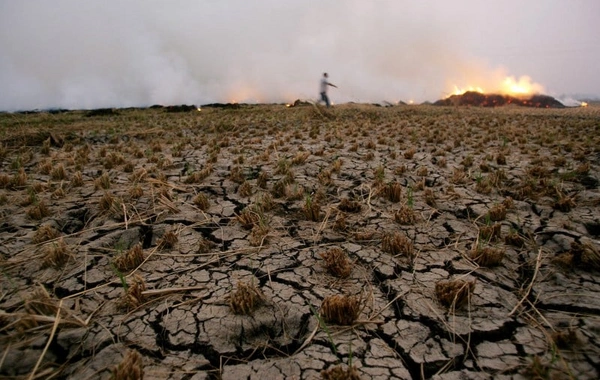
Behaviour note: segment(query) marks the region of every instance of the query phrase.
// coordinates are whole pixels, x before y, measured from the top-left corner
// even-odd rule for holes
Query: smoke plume
[[[392,2],[368,2],[360,0],[287,2],[272,0],[253,2],[237,0],[221,1],[164,1],[142,0],[115,2],[59,0],[55,1],[5,1],[0,6],[0,110],[59,108],[77,109],[84,108],[146,106],[154,104],[202,104],[212,102],[288,102],[297,99],[315,99],[318,94],[318,82],[323,72],[329,72],[331,82],[339,86],[330,92],[333,102],[415,101],[434,100],[450,94],[453,85],[467,84],[475,78],[479,83],[494,82],[508,73],[468,53],[461,43],[468,31],[455,22],[458,15],[447,9],[438,10],[438,2],[414,2],[408,7]]]

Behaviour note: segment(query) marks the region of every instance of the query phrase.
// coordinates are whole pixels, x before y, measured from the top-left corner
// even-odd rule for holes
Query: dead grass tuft
[[[48,241],[48,240],[52,240],[60,236],[60,231],[50,225],[46,224],[39,227],[36,231],[32,240],[36,244]]]
[[[178,237],[176,233],[172,231],[167,231],[161,238],[158,242],[158,249],[170,249],[174,247],[177,243],[178,241]]]
[[[292,159],[291,164],[296,166],[299,165],[304,164],[310,155],[310,152],[304,151],[306,152],[298,152]]]
[[[475,281],[470,282],[462,279],[455,279],[457,280],[440,281],[436,284],[435,289],[436,297],[442,305],[451,309],[459,309],[470,301],[470,298],[475,288]]]
[[[341,212],[337,212],[335,218],[334,222],[332,227],[334,231],[345,232],[346,231],[348,227],[345,213]]]
[[[95,189],[96,190],[102,189],[106,190],[109,189],[111,185],[111,181],[109,176],[107,172],[104,172],[103,174],[94,181]]]
[[[261,171],[257,178],[257,186],[263,189],[266,189],[269,178],[269,176],[267,172],[263,171]]]
[[[243,197],[249,197],[251,194],[252,196],[252,186],[250,182],[246,181],[245,181],[239,186],[238,190],[238,194]]]
[[[360,380],[359,374],[355,366],[349,366],[346,368],[340,364],[321,371],[321,378],[324,380]]]
[[[314,197],[307,195],[303,206],[303,211],[306,218],[311,221],[320,221],[321,217],[320,212],[320,206],[318,200]]]
[[[402,191],[402,187],[399,183],[395,182],[391,182],[379,189],[379,192],[388,200],[395,203],[399,202],[401,199]]]
[[[117,307],[124,310],[132,310],[137,308],[143,304],[145,300],[143,293],[146,289],[146,286],[143,278],[136,274],[132,277],[131,282],[128,286],[125,287],[123,296],[117,301]]]
[[[555,331],[551,334],[550,339],[551,337],[553,343],[559,348],[563,349],[567,349],[575,347],[580,341],[579,336],[578,338],[577,331],[573,328],[568,328],[561,330]]]
[[[414,148],[410,148],[410,149],[405,151],[403,154],[403,155],[405,159],[412,159],[415,153],[416,153],[416,149]]]
[[[346,254],[340,247],[335,247],[330,249],[323,253],[320,253],[320,255],[324,260],[324,265],[329,272],[333,275],[340,278],[347,278],[350,274],[352,270],[352,266]]]
[[[573,197],[568,197],[561,193],[558,198],[553,204],[553,208],[562,212],[568,212],[575,207],[576,207],[576,204]]]
[[[430,206],[431,207],[436,207],[436,198],[435,194],[433,190],[428,188],[429,189],[425,189],[424,194],[423,193],[425,200],[426,204]]]
[[[208,199],[204,193],[199,193],[194,197],[193,201],[194,205],[196,205],[199,209],[203,211],[207,211],[210,206],[210,203]]]
[[[377,234],[377,232],[373,230],[366,230],[362,231],[356,231],[354,234],[354,239],[357,241],[369,241],[374,239]]]
[[[529,378],[537,380],[540,379],[554,379],[555,374],[553,370],[553,365],[546,360],[535,354],[531,359],[530,363],[523,369],[523,374]],[[555,377],[558,379],[559,377]]]
[[[67,245],[61,237],[58,241],[54,242],[48,243],[44,246],[44,254],[43,267],[50,267],[59,268],[63,266],[69,262],[73,257],[71,252]]]
[[[480,266],[485,267],[491,267],[499,265],[505,255],[505,251],[498,249],[490,247],[477,247],[470,251],[470,258],[476,263]]]
[[[131,182],[137,183],[143,181],[146,177],[148,173],[146,169],[144,168],[140,168],[131,174],[129,178]]]
[[[303,198],[305,191],[304,187],[301,185],[297,184],[293,183],[295,184],[290,184],[286,185],[285,190],[285,195],[287,200],[299,200]]]
[[[582,239],[582,241],[572,243],[570,252],[573,256],[573,263],[583,268],[588,269],[600,270],[600,253],[597,248],[588,241]]]
[[[506,157],[501,151],[496,157],[496,163],[499,165],[506,165]]]
[[[128,251],[122,252],[114,258],[113,264],[118,270],[122,272],[126,272],[134,269],[138,267],[145,259],[141,243],[138,243],[129,249]]]
[[[402,205],[399,210],[394,213],[394,220],[398,223],[402,225],[412,225],[416,222],[417,218],[417,217],[413,209],[406,205]]]
[[[502,204],[496,204],[489,210],[488,214],[491,221],[501,221],[505,219],[506,217],[506,212],[507,214],[506,207]]]
[[[485,225],[480,227],[479,230],[479,236],[482,240],[487,241],[496,241],[500,239],[501,239],[501,224],[499,223],[495,223],[492,225]]]
[[[142,197],[144,193],[142,187],[136,184],[136,185],[131,186],[128,191],[129,196],[134,199],[138,199]]]
[[[70,186],[73,187],[79,187],[83,186],[83,179],[82,174],[80,171],[76,171],[71,178],[70,182]]]
[[[359,298],[355,296],[338,295],[334,295],[325,298],[322,303],[321,308],[321,314],[326,322],[342,325],[352,325],[357,318],[360,312],[360,302]]]
[[[250,245],[255,247],[260,246],[266,243],[268,234],[270,231],[269,227],[265,224],[260,222],[253,226],[250,234],[249,239]]]
[[[558,254],[551,259],[551,262],[555,265],[556,265],[565,270],[567,270],[572,269],[575,264],[575,256],[573,253],[569,252],[564,252]]]
[[[144,375],[143,366],[143,362],[141,354],[135,350],[129,350],[125,355],[122,361],[117,366],[113,368],[111,375],[110,380],[139,380],[143,379]]]
[[[488,177],[484,177],[486,178],[481,177],[476,179],[476,184],[475,189],[478,193],[483,194],[490,194],[492,190],[492,186]]]
[[[258,224],[260,220],[260,216],[255,207],[250,206],[245,208],[241,211],[239,215],[236,215],[236,218],[243,228],[247,230],[251,230],[254,226]]]
[[[40,220],[45,217],[51,215],[51,211],[43,200],[42,200],[31,206],[27,211],[27,215],[32,219],[36,220]]]
[[[382,250],[394,256],[400,255],[405,256],[412,261],[414,257],[414,247],[412,241],[407,237],[398,233],[386,233],[382,238]]]
[[[452,175],[450,179],[450,182],[454,184],[462,184],[466,182],[467,173],[461,168],[454,168],[453,171]]]
[[[362,207],[360,202],[354,201],[347,198],[343,198],[337,208],[340,210],[345,212],[356,213],[360,212]]]
[[[99,201],[99,207],[100,211],[104,211],[103,212],[111,210],[112,207],[115,200],[111,193],[105,191]]]
[[[26,298],[24,306],[27,313],[37,315],[41,315],[52,316],[56,315],[58,309],[58,305],[56,300],[52,298],[44,286],[39,283],[30,294]]]
[[[11,182],[11,178],[6,174],[2,173],[1,175],[0,173],[0,188],[7,188],[10,186]]]
[[[63,164],[59,163],[52,169],[50,173],[50,177],[54,180],[64,180],[67,178],[67,174]]]
[[[215,246],[215,243],[202,237],[198,240],[198,246],[197,253],[201,254],[210,252]]]
[[[110,380],[140,380],[144,378],[144,367],[142,357],[139,352],[133,350],[129,350],[125,355],[120,364],[114,367],[110,376]]]
[[[19,168],[19,171],[12,176],[11,182],[9,186],[14,189],[19,188],[26,186],[28,178],[27,174],[26,173],[23,168]]]
[[[516,231],[510,231],[504,238],[504,240],[505,244],[521,248],[525,246],[525,241],[523,237]]]
[[[509,196],[505,198],[502,203],[508,211],[509,208],[510,209],[514,208],[514,201],[512,197]]]
[[[231,292],[229,303],[230,307],[235,314],[246,315],[252,315],[254,310],[265,302],[265,296],[253,283],[249,284],[242,282],[238,282],[237,285],[236,290]]]

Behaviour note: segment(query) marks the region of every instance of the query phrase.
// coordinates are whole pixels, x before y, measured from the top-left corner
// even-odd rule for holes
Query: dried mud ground
[[[170,108],[134,109],[0,115],[0,376],[8,378],[151,379],[391,378],[408,379],[569,378],[594,379],[600,376],[600,106],[557,110],[508,107],[492,109],[419,106],[381,107],[351,104],[328,109],[311,106],[254,105],[175,112]]]

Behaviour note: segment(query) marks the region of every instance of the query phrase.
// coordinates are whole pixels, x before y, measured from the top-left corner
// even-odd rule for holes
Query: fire
[[[470,86],[462,88],[457,87],[455,84],[454,89],[454,91],[449,95],[461,95],[467,92],[474,92],[485,93],[485,91],[480,87],[476,87]]]
[[[530,95],[537,94],[543,92],[543,87],[540,85],[531,81],[531,78],[527,76],[521,76],[517,81],[513,76],[505,78],[503,82],[499,93],[516,96],[523,95]]]
[[[489,93],[515,96],[516,97],[528,96],[541,93],[544,91],[543,86],[532,81],[530,77],[526,76],[522,76],[517,79],[513,76],[507,76],[499,83],[495,85],[492,84],[485,89],[479,86],[468,86],[464,87],[454,86],[454,91],[451,92],[448,97],[454,95],[461,95],[467,92]]]
[[[586,102],[581,102],[580,106],[583,107],[587,107],[588,105],[588,103]]]

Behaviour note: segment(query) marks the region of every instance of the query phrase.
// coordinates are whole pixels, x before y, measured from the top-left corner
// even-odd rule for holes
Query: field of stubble
[[[243,105],[238,108],[211,108],[173,113],[164,108],[0,115],[0,378],[147,379],[376,379],[599,378],[600,366],[600,106],[556,110],[509,107],[493,109],[420,106],[381,107],[351,104],[328,109],[313,106]]]

